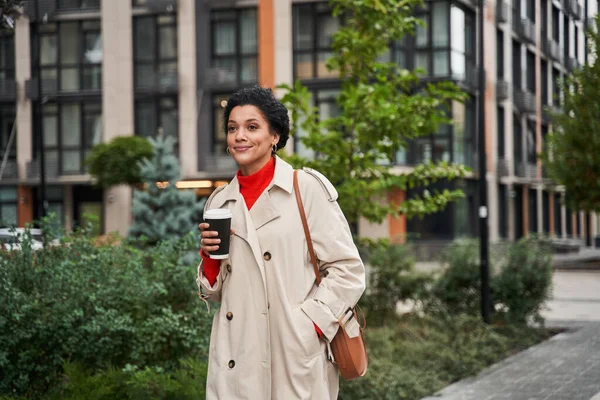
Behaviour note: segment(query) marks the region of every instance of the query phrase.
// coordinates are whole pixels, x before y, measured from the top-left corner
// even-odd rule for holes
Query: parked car
[[[26,229],[24,228],[0,228],[0,247],[2,250],[9,251],[21,250],[22,245]],[[43,248],[43,244],[42,233],[40,229],[29,229],[32,241],[31,246],[33,250],[39,250]],[[51,241],[51,245],[55,245],[59,243],[57,239]]]

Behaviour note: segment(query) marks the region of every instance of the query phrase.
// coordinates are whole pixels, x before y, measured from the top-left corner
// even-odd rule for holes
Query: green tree
[[[153,153],[152,146],[148,140],[139,136],[123,136],[114,138],[108,143],[100,143],[94,146],[86,160],[86,164],[98,187],[105,188],[120,184],[135,185],[142,183],[139,162],[143,160],[151,157]]]
[[[129,237],[145,237],[148,244],[153,245],[162,240],[171,239],[185,236],[194,230],[200,217],[204,205],[196,200],[196,194],[192,191],[182,191],[177,189],[176,183],[180,177],[180,171],[179,162],[173,151],[176,138],[172,136],[163,137],[162,135],[155,139],[149,138],[153,152],[151,159],[145,159],[140,162],[140,168],[142,179],[146,185],[145,190],[135,190],[132,209],[133,221],[129,231]]]
[[[413,33],[417,24],[421,23],[414,15],[415,8],[422,5],[421,0],[330,0],[334,17],[344,16],[344,26],[335,34],[332,46],[332,56],[327,62],[328,70],[340,72],[341,90],[337,101],[341,113],[333,118],[320,119],[315,109],[309,105],[310,93],[299,81],[293,86],[281,85],[287,91],[282,100],[291,111],[292,118],[297,124],[292,134],[298,135],[299,130],[305,133],[300,140],[307,148],[315,151],[316,156],[311,160],[295,155],[288,158],[295,167],[308,166],[323,172],[336,187],[340,195],[339,203],[350,222],[355,222],[362,216],[373,222],[380,222],[387,215],[405,214],[410,217],[440,211],[450,202],[462,197],[462,192],[457,190],[425,191],[423,196],[412,198],[399,204],[382,203],[375,201],[393,188],[407,189],[417,186],[425,186],[437,180],[463,177],[467,171],[466,167],[445,162],[417,165],[411,172],[398,174],[390,168],[395,153],[412,139],[434,133],[442,123],[449,123],[448,106],[453,101],[462,101],[466,98],[453,83],[421,84],[418,73],[401,68],[397,63],[381,61],[391,43],[401,40],[405,35]]]
[[[17,18],[21,15],[21,11],[24,4],[24,0],[0,0],[0,28],[14,29],[14,25]]]
[[[552,113],[552,132],[548,135],[546,151],[542,155],[544,166],[547,170],[549,177],[565,188],[568,200],[577,209],[589,211],[600,211],[600,142],[600,104],[598,100],[600,93],[600,63],[597,58],[598,52],[600,22],[596,16],[595,23],[595,28],[586,33],[589,39],[589,58],[591,62],[576,70],[562,82],[561,87],[563,95],[562,110]]]

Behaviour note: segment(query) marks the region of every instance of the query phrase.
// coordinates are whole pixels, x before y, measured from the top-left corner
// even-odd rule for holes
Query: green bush
[[[121,136],[113,139],[107,143],[100,143],[94,146],[89,155],[85,161],[90,173],[96,180],[96,185],[103,188],[107,188],[118,184],[136,185],[142,182],[140,171],[139,162],[152,156],[152,147],[150,143],[146,138],[139,136]]]
[[[431,289],[431,299],[436,306],[440,303],[446,309],[455,313],[464,313],[472,315],[476,315],[480,309],[480,286],[479,251],[476,240],[460,239],[453,242],[442,254],[442,261],[447,266],[441,275],[437,277]]]
[[[552,279],[551,249],[545,241],[534,238],[525,238],[507,246],[506,251],[493,253],[490,259],[490,296],[495,319],[520,324],[534,322],[543,322],[539,312],[550,295]],[[430,290],[430,296],[427,306],[429,311],[437,311],[443,313],[464,313],[475,316],[480,314],[480,284],[479,249],[478,242],[474,240],[459,240],[452,244],[445,253],[443,259],[447,265]]]
[[[405,316],[399,319],[394,326],[370,329],[366,331],[365,338],[369,354],[369,367],[365,377],[349,382],[341,381],[339,400],[387,399],[402,400],[417,400],[431,394],[456,381],[476,374],[486,367],[521,349],[526,348],[548,337],[547,331],[520,325],[508,326],[499,328],[485,325],[479,317],[464,315],[454,315],[429,317]]]
[[[197,262],[185,263],[181,259],[197,246],[197,239],[191,235],[177,241],[165,242],[154,248],[139,249],[125,244],[115,245],[99,243],[82,231],[63,237],[59,246],[48,246],[40,251],[31,251],[27,237],[22,251],[0,254],[0,372],[0,394],[38,397],[58,383],[64,360],[81,363],[89,368],[96,369],[111,365],[119,369],[130,363],[140,368],[160,367],[168,371],[176,369],[180,358],[187,357],[205,357],[208,347],[211,317],[197,296],[194,282]]]
[[[48,400],[111,400],[115,399],[124,400],[134,400],[163,399],[193,400],[205,398],[205,385],[207,369],[206,363],[191,359],[182,360],[180,367],[170,373],[159,367],[147,367],[142,369],[129,365],[122,369],[110,368],[94,372],[79,363],[65,364],[65,372],[62,385],[50,396]]]
[[[499,274],[493,278],[492,287],[494,296],[493,300],[499,313],[502,313],[506,320],[513,323],[538,322],[542,321],[540,314],[541,308],[551,295],[552,275],[552,249],[547,241],[530,238],[526,238],[510,246],[506,256],[502,261]]]
[[[369,326],[381,326],[387,323],[394,323],[396,318],[396,307],[399,301],[419,299],[426,286],[431,280],[431,275],[419,273],[414,270],[415,258],[409,245],[373,245],[369,248],[362,248],[363,256],[368,265],[367,282],[367,290],[359,303],[361,308],[365,313]]]

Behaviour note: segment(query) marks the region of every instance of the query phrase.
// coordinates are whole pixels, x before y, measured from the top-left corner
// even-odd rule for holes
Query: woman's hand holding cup
[[[203,253],[208,256],[210,252],[214,252],[218,250],[221,239],[218,238],[219,234],[218,231],[213,231],[209,230],[210,226],[208,223],[204,222],[199,224],[199,228],[201,232],[201,240],[200,242]],[[230,234],[232,235],[234,234],[234,230],[230,228]]]

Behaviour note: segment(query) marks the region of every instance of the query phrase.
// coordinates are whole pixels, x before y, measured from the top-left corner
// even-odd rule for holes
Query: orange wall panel
[[[407,227],[407,223],[406,216],[403,215],[398,217],[388,216],[389,220],[389,232],[390,242],[400,244],[405,242],[406,238]],[[398,205],[406,200],[406,192],[400,189],[395,189],[388,195],[388,199],[391,204]]]
[[[259,41],[258,48],[259,53],[258,68],[259,82],[262,87],[269,87],[274,89],[275,83],[275,74],[274,23],[274,11],[273,0],[260,0],[258,10],[258,37]]]
[[[33,200],[32,191],[31,187],[25,186],[18,186],[18,208],[17,223],[19,227],[23,227],[24,225],[33,221],[33,211],[34,207]]]

